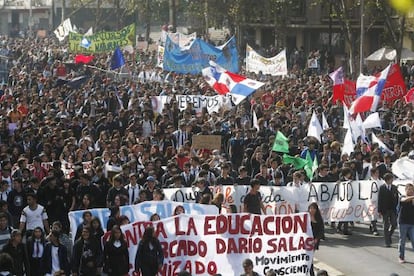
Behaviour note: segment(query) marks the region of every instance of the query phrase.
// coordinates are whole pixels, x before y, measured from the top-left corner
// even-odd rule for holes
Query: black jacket
[[[51,273],[52,271],[52,249],[54,245],[51,243],[47,243],[44,248],[43,258],[42,259],[41,266],[43,274]],[[58,246],[58,254],[60,267],[65,273],[65,275],[69,276],[70,274],[70,268],[67,255],[67,249],[64,245],[60,244]]]
[[[95,275],[98,267],[102,267],[102,251],[101,246],[99,241],[94,238],[89,239],[87,243],[81,238],[76,241],[73,248],[72,257],[72,272],[81,275]],[[89,263],[92,266],[88,266]]]
[[[129,256],[128,247],[125,241],[120,247],[114,247],[113,242],[107,241],[104,246],[104,272],[111,276],[114,275],[124,275],[128,273],[129,269]]]
[[[397,208],[399,197],[398,191],[396,186],[392,185],[390,190],[388,189],[386,184],[384,184],[380,186],[378,198],[378,212],[383,214],[388,211],[390,211],[397,212]]]
[[[13,261],[13,267],[12,274],[18,276],[23,276],[25,272],[27,276],[30,276],[30,268],[28,256],[27,251],[23,243],[18,244],[15,248],[11,243],[7,243],[4,247],[2,252],[7,253],[12,257]]]

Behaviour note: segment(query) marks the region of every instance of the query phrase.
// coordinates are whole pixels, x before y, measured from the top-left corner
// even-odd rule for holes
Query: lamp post
[[[332,47],[331,45],[332,41],[332,19],[333,5],[332,0],[330,0],[329,3],[329,24],[328,43],[328,51],[331,55]]]
[[[359,57],[360,57],[359,63],[360,67],[360,74],[364,73],[363,72],[363,63],[364,57],[363,52],[364,34],[364,0],[360,0],[360,22],[360,53]]]

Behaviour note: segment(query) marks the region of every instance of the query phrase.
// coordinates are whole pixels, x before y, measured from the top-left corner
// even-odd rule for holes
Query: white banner
[[[286,51],[285,49],[275,56],[270,58],[266,58],[260,55],[248,45],[246,47],[246,71],[258,74],[260,70],[264,75],[269,74],[275,76],[280,76],[287,75],[288,71],[287,70],[287,66]]]
[[[193,103],[193,109],[195,109],[196,113],[201,113],[203,108],[207,108],[208,113],[219,112],[220,108],[230,100],[230,98],[225,97],[221,95],[212,96],[194,95],[176,95],[176,99],[178,106],[181,111],[187,108],[188,103]]]
[[[188,271],[191,275],[241,275],[244,271],[242,265],[243,260],[249,258],[253,261],[254,269],[260,275],[265,275],[268,270],[273,269],[277,275],[307,275],[313,258],[313,238],[309,215],[305,213],[275,216],[244,214],[230,214],[217,216],[211,215],[191,215],[185,214],[165,219],[154,223],[140,221],[127,225],[121,226],[129,247],[129,254],[131,271],[129,275],[139,275],[134,273],[135,259],[139,242],[147,226],[152,225],[163,249],[165,260],[160,272],[164,276],[173,276],[184,270]]]
[[[318,183],[306,184],[299,188],[289,187],[261,186],[260,190],[263,202],[266,210],[266,214],[290,214],[296,211],[307,211],[308,205],[313,202],[318,202],[324,221],[370,221],[378,217],[377,207],[379,187],[384,183],[373,181],[354,181],[349,182]],[[211,187],[213,194],[219,193],[223,193],[225,199],[222,206],[222,213],[230,212],[231,205],[235,205],[241,213],[245,196],[249,191],[251,186],[223,186],[221,187]],[[164,189],[164,193],[167,199],[183,202],[195,202],[197,190],[190,188],[183,188],[179,189]],[[396,180],[393,184],[397,186],[400,193],[404,194],[404,188],[406,183],[411,183],[408,181]]]
[[[210,205],[205,205],[194,203],[185,203],[165,200],[163,201],[147,201],[134,205],[122,206],[120,207],[121,215],[126,215],[131,222],[144,221],[149,221],[151,215],[157,213],[161,219],[169,217],[173,215],[174,211],[177,206],[182,206],[187,214],[206,214],[213,215],[218,214],[218,210],[216,206]],[[72,235],[73,240],[78,226],[83,222],[82,215],[86,210],[80,210],[69,212],[68,216],[69,216],[70,228]],[[89,210],[93,216],[97,217],[101,222],[102,226],[105,230],[110,213],[109,208],[97,208]]]

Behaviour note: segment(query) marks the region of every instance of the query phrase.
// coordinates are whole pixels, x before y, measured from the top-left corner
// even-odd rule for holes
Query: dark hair
[[[114,230],[119,230],[121,233],[120,239],[121,243],[125,243],[125,240],[124,235],[121,230],[119,226],[120,225],[114,225],[111,230],[111,234],[109,240],[109,242],[113,242],[115,241],[115,237]]]
[[[148,243],[154,240],[155,239],[157,239],[154,236],[155,231],[153,226],[148,226],[147,228],[146,226],[144,233],[142,237],[142,242],[144,243]]]
[[[0,212],[0,219],[6,218],[7,220],[8,218],[8,217],[6,213],[2,212]]]
[[[175,207],[173,214],[174,216],[177,215],[178,208],[182,208],[184,211],[185,214],[185,210],[183,206],[181,205],[179,205]]]
[[[85,216],[89,214],[91,216],[92,216],[92,212],[90,211],[84,211],[82,214],[82,218],[85,219]]]
[[[311,203],[308,207],[308,211],[311,207],[314,207],[316,209],[315,218],[318,223],[322,223],[323,225],[323,220],[318,204],[315,202]]]
[[[158,188],[157,188],[152,192],[158,194],[161,196],[161,200],[164,200],[165,196],[165,194],[164,194],[162,189]]]
[[[394,177],[392,173],[387,173],[384,175],[384,179],[387,183],[387,181],[395,179],[394,178]]]
[[[150,217],[150,221],[156,221],[154,220],[157,215],[159,219],[161,217],[156,213],[152,214]]]
[[[250,185],[252,188],[256,185],[260,185],[260,181],[257,179],[253,179],[250,181]]]
[[[110,210],[110,217],[114,217],[120,212],[120,208],[118,206],[114,206],[109,208]]]
[[[13,270],[13,260],[11,256],[7,253],[0,253],[0,264],[1,270],[7,272],[5,271],[11,272],[9,271]]]

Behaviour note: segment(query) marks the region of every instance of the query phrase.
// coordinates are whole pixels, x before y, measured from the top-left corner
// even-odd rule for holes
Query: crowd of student
[[[156,67],[156,52],[138,51],[132,55],[125,52],[127,74],[117,75],[98,68],[107,69],[112,53],[96,55],[90,66],[73,64],[74,55],[52,38],[30,40],[0,36],[1,55],[7,57],[9,73],[0,88],[0,211],[0,244],[2,251],[10,254],[14,260],[13,273],[17,275],[39,275],[43,274],[60,275],[91,275],[103,267],[109,275],[122,275],[125,271],[115,271],[125,259],[125,242],[118,226],[129,222],[129,218],[113,216],[112,224],[106,229],[86,211],[85,223],[76,235],[77,240],[72,247],[69,237],[68,212],[102,207],[117,211],[120,206],[150,200],[162,200],[164,188],[197,186],[200,190],[198,201],[220,207],[224,195],[218,194],[215,198],[207,187],[217,185],[300,185],[308,180],[305,173],[283,163],[281,153],[271,151],[277,130],[289,138],[290,155],[306,156],[306,151],[320,164],[313,181],[327,181],[382,178],[390,169],[392,162],[414,149],[413,107],[401,100],[379,107],[383,128],[377,135],[394,153],[383,153],[378,146],[359,140],[352,155],[340,154],[344,133],[342,127],[343,115],[341,102],[331,102],[332,85],[328,75],[316,75],[303,68],[292,69],[285,78],[240,73],[267,83],[252,98],[230,108],[223,107],[219,112],[208,113],[206,109],[197,113],[190,103],[185,110],[180,111],[174,97],[159,115],[155,113],[152,106],[151,96],[164,95],[212,95],[216,94],[205,83],[201,75],[194,75],[167,73]],[[331,128],[324,133],[321,143],[306,136],[306,130],[313,110],[320,117],[324,113]],[[192,137],[201,134],[222,135],[221,148],[213,150],[195,149],[191,146]],[[260,204],[254,196],[245,205],[245,211],[260,213]],[[112,230],[110,240],[103,247],[94,241],[107,230]],[[108,166],[121,167],[121,171],[114,176],[107,170]],[[62,164],[74,164],[70,176],[62,168]],[[253,127],[252,110],[258,118],[257,127]],[[350,231],[339,224],[338,230],[346,234]],[[69,81],[82,76],[82,81],[77,83]],[[84,170],[84,162],[90,162],[88,169]],[[46,169],[44,162],[53,164]],[[24,245],[21,237],[28,237]],[[409,73],[406,77],[407,85],[410,78]]]

